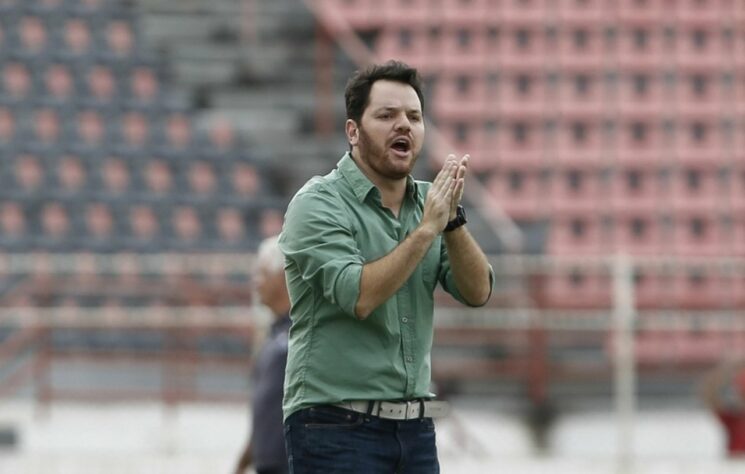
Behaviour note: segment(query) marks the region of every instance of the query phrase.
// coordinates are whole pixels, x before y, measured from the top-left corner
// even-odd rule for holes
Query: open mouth
[[[408,153],[411,149],[411,144],[409,140],[405,138],[399,138],[394,140],[391,146],[393,150],[402,154]]]

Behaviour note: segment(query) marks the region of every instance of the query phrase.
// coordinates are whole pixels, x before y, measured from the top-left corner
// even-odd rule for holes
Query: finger
[[[452,161],[448,161],[443,167],[443,168],[438,175],[432,187],[437,191],[441,190],[445,183],[448,177],[452,177],[453,173],[453,168],[456,164]]]

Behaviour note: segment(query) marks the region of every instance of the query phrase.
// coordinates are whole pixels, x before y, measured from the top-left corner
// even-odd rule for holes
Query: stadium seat
[[[611,287],[609,278],[591,270],[578,268],[546,276],[543,297],[546,305],[559,309],[575,309],[608,308],[611,304]]]
[[[679,210],[676,214],[675,219],[674,238],[672,247],[676,254],[684,256],[717,256],[722,254],[723,239],[721,223],[707,211],[687,210]]]
[[[101,188],[104,194],[113,197],[118,196],[122,196],[133,189],[130,168],[127,161],[117,156],[108,156],[99,162],[96,167],[99,171]]]
[[[77,96],[75,89],[74,79],[67,64],[59,63],[51,63],[45,68],[44,75],[45,94],[51,99],[58,101],[63,104],[70,102]]]
[[[575,211],[571,213],[565,212],[552,218],[551,230],[546,249],[553,255],[596,255],[610,252],[612,249],[607,238],[603,238],[603,230],[600,215],[595,212],[586,212]]]
[[[0,201],[0,242],[2,242],[2,248],[8,251],[21,251],[28,250],[29,246],[29,225],[27,216],[23,207],[19,202],[13,201]]]
[[[531,1],[511,0],[501,1],[500,10],[502,21],[507,24],[514,23],[522,23],[539,24],[548,19],[549,15],[553,13],[549,0],[537,0]]]
[[[608,17],[605,8],[604,0],[586,0],[584,1],[578,1],[560,2],[557,4],[559,17],[561,24],[585,24],[596,25],[601,24],[604,19]]]
[[[17,124],[16,116],[13,109],[4,105],[0,105],[0,146],[7,145],[15,141]]]
[[[602,78],[596,71],[589,68],[581,67],[583,68],[575,68],[571,71],[562,74],[559,78],[558,105],[560,111],[567,111],[571,113],[597,117],[604,112],[606,105],[603,95],[603,89]]]
[[[675,47],[675,57],[676,64],[683,68],[692,66],[699,68],[710,68],[713,70],[721,69],[722,65],[730,59],[723,53],[723,49],[719,43],[721,37],[718,25],[709,25],[697,23],[695,24],[679,24],[677,30],[677,39]]]
[[[70,246],[72,227],[71,217],[68,209],[59,202],[53,201],[49,201],[42,204],[39,211],[39,227],[40,231],[34,242],[37,248],[55,251],[60,250],[69,250]]]
[[[161,159],[153,159],[146,162],[144,167],[140,171],[147,192],[155,197],[162,197],[174,190],[174,183],[175,179],[173,170],[171,164]]]
[[[630,209],[615,213],[612,252],[622,252],[634,255],[657,255],[671,252],[669,239],[665,239],[666,227],[666,221],[658,216],[660,214],[642,210]]]
[[[500,203],[505,212],[516,219],[534,219],[548,216],[550,210],[546,205],[546,195],[538,191],[544,186],[541,180],[541,168],[535,161],[533,164],[527,163],[522,164],[514,163],[499,165],[487,182],[487,188],[496,201]]]
[[[583,163],[579,164],[575,162],[554,168],[554,181],[551,187],[543,191],[549,194],[552,205],[552,210],[558,213],[567,212],[585,212],[594,213],[599,211],[607,205],[609,201],[605,192],[604,183],[599,169],[589,163]]]
[[[203,229],[201,217],[196,207],[187,205],[180,205],[172,208],[171,213],[170,226],[173,232],[172,236],[173,240],[171,244],[173,248],[185,250],[197,248],[201,242],[203,235]]]
[[[214,168],[209,162],[202,160],[196,160],[189,163],[186,171],[188,184],[188,191],[194,196],[202,198],[212,196],[217,190],[217,179]]]
[[[85,230],[87,239],[85,247],[92,250],[101,249],[101,244],[110,244],[113,239],[118,236],[114,214],[109,206],[102,202],[90,202],[85,207]]]
[[[142,204],[137,204],[130,207],[128,213],[127,225],[128,231],[128,242],[126,246],[133,250],[139,251],[157,248],[159,236],[161,236],[160,223],[157,213],[153,206]]]
[[[62,34],[64,46],[64,50],[62,51],[63,57],[70,59],[83,57],[91,54],[92,50],[92,35],[90,26],[86,19],[81,17],[72,17],[65,20]]]
[[[14,157],[14,183],[16,188],[26,195],[36,194],[44,187],[47,182],[44,167],[41,160],[38,156],[31,154],[24,153]]]
[[[712,166],[707,166],[700,161],[696,164],[689,164],[681,163],[673,177],[672,194],[672,203],[675,208],[682,210],[697,210],[705,212],[713,212],[718,209],[723,209],[726,205],[728,200],[727,191],[720,186],[718,169]]]
[[[604,43],[603,31],[599,22],[593,23],[572,23],[562,23],[558,35],[558,66],[563,73],[572,72],[577,70],[594,71],[601,70],[606,58]]]
[[[85,81],[87,88],[87,93],[83,96],[89,96],[91,100],[95,100],[98,103],[103,105],[112,103],[117,96],[118,92],[117,81],[112,70],[109,66],[102,64],[91,64],[85,74]]]
[[[2,64],[2,93],[14,99],[30,99],[32,88],[32,77],[27,65],[20,61],[13,61]]]
[[[33,15],[24,15],[19,20],[16,26],[18,30],[20,52],[26,57],[34,57],[44,53],[48,43],[49,32],[41,17]]]
[[[217,237],[217,245],[221,248],[235,248],[245,244],[248,233],[246,227],[246,223],[239,207],[237,206],[226,206],[218,209],[215,215],[215,226]]]
[[[612,209],[616,212],[654,212],[664,199],[665,194],[659,182],[658,169],[654,162],[620,162],[613,170],[609,182],[610,189],[608,190]]]
[[[88,172],[85,167],[85,163],[78,157],[74,155],[66,155],[59,157],[56,161],[56,186],[62,194],[69,195],[74,195],[82,192],[86,186],[88,177]]]
[[[666,99],[666,92],[664,88],[664,81],[656,67],[652,68],[646,67],[637,68],[632,66],[625,69],[620,75],[620,95],[618,103],[622,114],[644,114],[650,118],[660,117],[667,108]]]
[[[147,114],[139,111],[126,111],[121,117],[120,127],[118,138],[119,144],[125,148],[123,149],[132,151],[145,149],[151,142],[150,129],[150,120]]]

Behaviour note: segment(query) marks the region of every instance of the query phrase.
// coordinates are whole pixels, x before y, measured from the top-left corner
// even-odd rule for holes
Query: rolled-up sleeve
[[[443,241],[441,245],[441,264],[438,279],[443,289],[458,301],[467,306],[474,307],[482,306],[484,305],[474,305],[465,300],[457,288],[451,267],[447,248]],[[489,264],[489,281],[490,287],[489,296],[484,304],[489,301],[494,288],[495,282],[494,272],[492,266]]]
[[[355,317],[355,309],[360,293],[360,282],[364,260],[354,238],[354,230],[337,197],[332,192],[321,189],[314,189],[297,194],[288,207],[282,232],[279,241],[280,248],[288,261],[288,271],[296,271],[302,280],[329,301],[338,306],[347,314]]]

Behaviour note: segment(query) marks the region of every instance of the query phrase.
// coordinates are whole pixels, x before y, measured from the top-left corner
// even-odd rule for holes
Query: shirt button
[[[408,356],[407,358],[406,356],[406,361],[408,362],[412,362],[413,360],[414,359],[410,356]]]
[[[408,322],[408,318],[407,317],[403,317],[402,320],[403,323],[407,323]]]

